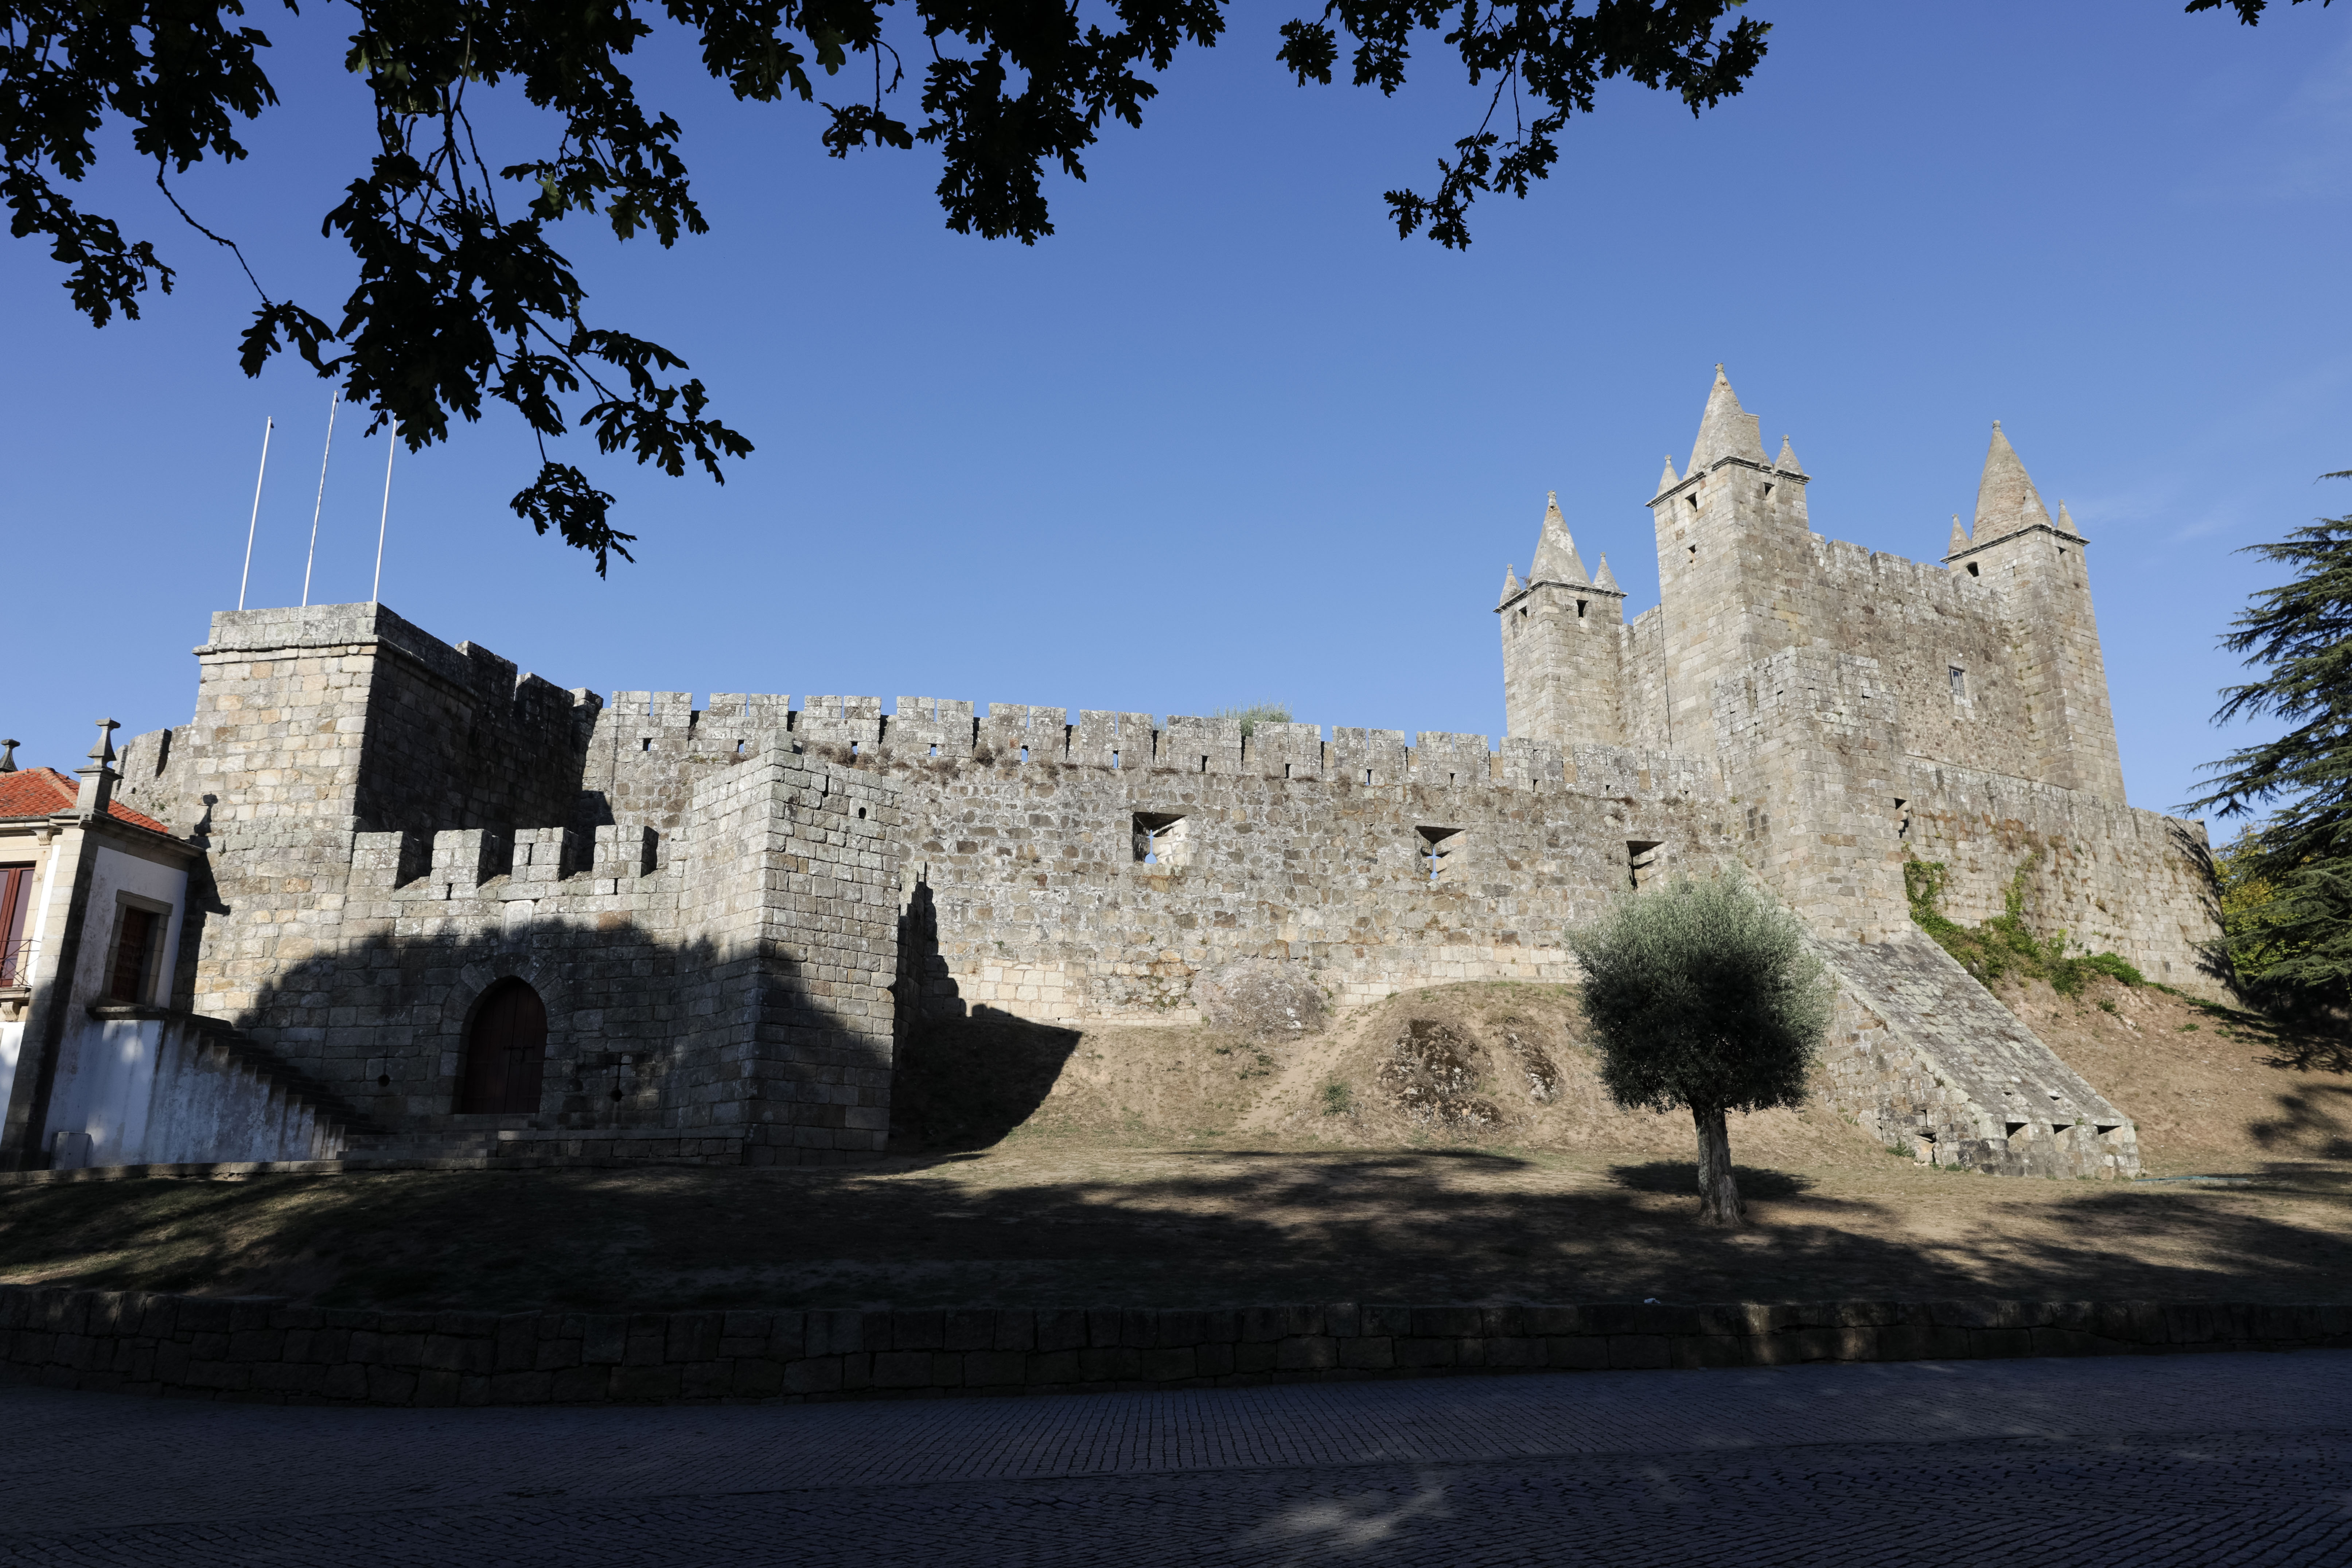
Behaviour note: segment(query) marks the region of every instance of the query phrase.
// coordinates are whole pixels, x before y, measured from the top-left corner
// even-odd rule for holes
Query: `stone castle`
[[[1668,462],[1652,501],[1662,602],[1630,623],[1604,557],[1588,572],[1555,500],[1525,580],[1507,568],[1499,605],[1507,737],[1237,722],[919,697],[786,696],[564,690],[468,642],[449,647],[377,604],[218,613],[202,647],[194,719],[92,755],[74,809],[9,824],[37,838],[26,972],[1,1060],[5,1165],[380,1157],[803,1163],[873,1156],[889,1135],[894,1059],[912,1033],[982,1011],[1059,1026],[1189,1018],[1194,978],[1241,958],[1285,960],[1344,1006],[1433,983],[1574,978],[1560,932],[1653,877],[1738,862],[1810,930],[1841,994],[1825,1068],[1842,1108],[1919,1159],[2004,1173],[2130,1175],[2139,1164],[2126,1084],[2087,1084],[1914,926],[1905,863],[1941,862],[1946,913],[1965,922],[1993,915],[2022,869],[2034,920],[2189,991],[2210,990],[2200,956],[2214,932],[2201,826],[2126,805],[2082,538],[2062,507],[2054,522],[1996,426],[1973,520],[1931,565],[1812,534],[1803,470],[1787,442],[1771,458],[1719,368],[1686,466]],[[132,834],[107,815],[124,805],[163,827],[146,860],[185,863],[147,979],[126,980],[106,867]]]

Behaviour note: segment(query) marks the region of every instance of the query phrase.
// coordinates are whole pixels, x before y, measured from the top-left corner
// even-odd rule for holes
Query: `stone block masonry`
[[[1773,458],[1718,368],[1687,466],[1668,461],[1651,505],[1662,601],[1630,622],[1605,557],[1588,569],[1556,501],[1546,509],[1528,578],[1507,567],[1499,605],[1507,737],[1231,721],[922,696],[809,695],[564,690],[470,643],[445,646],[379,605],[221,614],[203,648],[194,721],[126,746],[120,798],[191,837],[205,853],[173,1002],[235,1026],[393,1131],[355,1157],[845,1159],[882,1146],[896,1043],[929,1018],[987,1007],[1050,1025],[1191,1020],[1193,977],[1239,957],[1290,962],[1343,1006],[1445,982],[1573,980],[1562,934],[1638,886],[1738,865],[1807,925],[1842,985],[1833,1077],[1843,1108],[1922,1157],[2010,1173],[2126,1175],[2137,1165],[2127,1113],[1918,941],[1904,891],[1906,859],[1946,865],[1945,913],[1967,922],[1998,912],[2021,868],[2032,918],[2182,988],[2213,994],[2203,953],[2216,933],[2202,827],[2126,805],[2081,536],[2063,510],[2053,522],[2007,437],[1996,431],[1969,528],[1935,564],[1859,549],[1811,532],[1807,475],[1786,440]],[[486,1072],[478,1005],[509,982],[526,984],[545,1011],[545,1043],[492,1111],[467,1098]]]
[[[0,1286],[0,1376],[54,1387],[284,1404],[425,1406],[773,1402],[1210,1387],[1497,1373],[2326,1348],[2352,1347],[2352,1307],[2210,1303],[1955,1301],[1695,1305],[1484,1305],[1286,1304],[1212,1310],[938,1309],[909,1310],[715,1310],[622,1314],[373,1311],[299,1307],[271,1299],[228,1299]]]

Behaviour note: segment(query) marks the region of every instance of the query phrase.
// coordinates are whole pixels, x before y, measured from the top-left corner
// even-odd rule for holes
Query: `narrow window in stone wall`
[[[1899,838],[1907,838],[1912,815],[1906,800],[1898,797],[1894,800]]]
[[[1421,859],[1426,880],[1435,883],[1445,880],[1451,859],[1465,844],[1465,830],[1451,827],[1424,826],[1416,828],[1421,840]]]
[[[1132,819],[1133,858],[1136,863],[1170,867],[1182,864],[1186,842],[1184,818],[1178,814],[1135,813]]]
[[[1580,599],[1575,601],[1577,616],[1580,619],[1586,618],[1588,601]]]
[[[1660,843],[1654,841],[1627,841],[1629,886],[1637,890],[1648,885],[1656,871]]]
[[[651,749],[651,737],[641,738],[641,752],[649,752]]]
[[[1948,678],[1952,698],[1965,701],[1968,698],[1967,679],[1965,671],[1960,666],[1948,667]]]

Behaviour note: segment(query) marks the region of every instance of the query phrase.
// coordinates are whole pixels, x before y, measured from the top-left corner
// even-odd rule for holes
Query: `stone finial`
[[[1717,365],[1687,472],[1697,473],[1727,457],[1738,457],[1761,465],[1767,460],[1760,438],[1759,417],[1745,413],[1721,366]]]
[[[1654,496],[1662,495],[1680,483],[1680,477],[1676,471],[1674,460],[1670,453],[1665,456],[1664,471]]]
[[[1604,553],[1600,558],[1598,568],[1594,577],[1594,586],[1613,591],[1620,591],[1617,583],[1612,574]]]
[[[1793,451],[1790,437],[1784,433],[1783,444],[1774,466],[1780,471],[1802,476],[1805,472]]]
[[[1558,503],[1556,492],[1549,492],[1536,556],[1530,569],[1529,583],[1554,582],[1582,584],[1589,581]]]
[[[120,727],[116,721],[107,717],[97,721],[99,736],[89,755],[89,764],[76,771],[80,782],[75,806],[76,814],[87,816],[105,815],[110,805],[112,787],[119,775],[111,765],[116,756],[110,742],[111,731]]]
[[[2079,537],[2079,529],[2071,517],[2065,504],[2062,499],[2059,507],[2058,518],[2056,525],[2060,531],[2074,534]]]
[[[2049,526],[2051,520],[2023,465],[1996,419],[1980,482],[1972,535],[1991,542],[2032,526]]]
[[[15,739],[0,739],[0,773],[11,773],[18,771],[15,757],[15,751],[21,742]]]
[[[1507,603],[1521,591],[1520,584],[1517,578],[1514,565],[1507,563],[1506,577],[1502,591],[1500,602]]]
[[[1968,530],[1962,523],[1958,516],[1955,514],[1952,519],[1952,530],[1947,553],[1948,558],[1960,553],[1972,547],[1973,542]]]

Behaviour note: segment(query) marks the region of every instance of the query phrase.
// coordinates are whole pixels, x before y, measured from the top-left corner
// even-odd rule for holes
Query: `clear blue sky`
[[[448,641],[470,638],[564,686],[919,695],[1174,712],[1280,699],[1308,722],[1502,733],[1494,603],[1506,561],[1528,566],[1547,489],[1558,489],[1586,558],[1606,551],[1636,613],[1656,599],[1646,500],[1664,454],[1686,457],[1714,363],[1808,467],[1816,531],[1919,559],[1941,554],[1952,512],[1969,512],[1990,420],[2000,417],[2053,508],[2062,497],[2092,541],[2091,565],[2131,800],[2168,809],[2231,740],[2206,721],[2234,667],[2214,640],[2269,571],[2235,550],[2352,504],[2352,484],[2313,481],[2352,462],[2352,361],[2344,278],[2352,243],[2352,14],[2279,6],[2259,30],[2145,0],[1939,5],[1754,0],[1777,30],[1748,94],[1695,121],[1675,100],[1621,87],[1566,134],[1562,170],[1528,201],[1483,204],[1466,256],[1393,237],[1379,193],[1429,175],[1472,110],[1434,47],[1403,96],[1290,86],[1271,59],[1284,9],[1239,8],[1225,45],[1180,57],[1141,132],[1114,131],[1082,184],[1055,183],[1057,236],[1031,249],[945,232],[927,153],[822,159],[814,111],[733,104],[672,37],[640,59],[640,82],[678,117],[713,233],[667,252],[575,221],[558,235],[591,281],[595,314],[682,353],[759,449],[721,489],[566,451],[623,499],[639,558],[605,579],[505,510],[537,459],[516,421],[493,418],[395,469],[383,601]],[[135,731],[187,720],[209,612],[234,605],[263,416],[278,417],[249,603],[298,602],[326,412],[324,385],[289,367],[247,382],[233,354],[252,297],[226,258],[175,225],[127,159],[88,190],[183,268],[179,293],[100,331],[72,313],[40,248],[0,244],[8,686],[0,721],[29,762],[75,766],[101,712]],[[185,179],[200,216],[245,240],[269,283],[331,316],[349,275],[317,225],[366,151],[363,107],[338,68],[345,15],[265,16],[284,107],[258,128],[249,164]],[[366,599],[385,449],[343,422],[327,486],[313,600]],[[520,121],[495,126],[500,162],[533,145]]]

